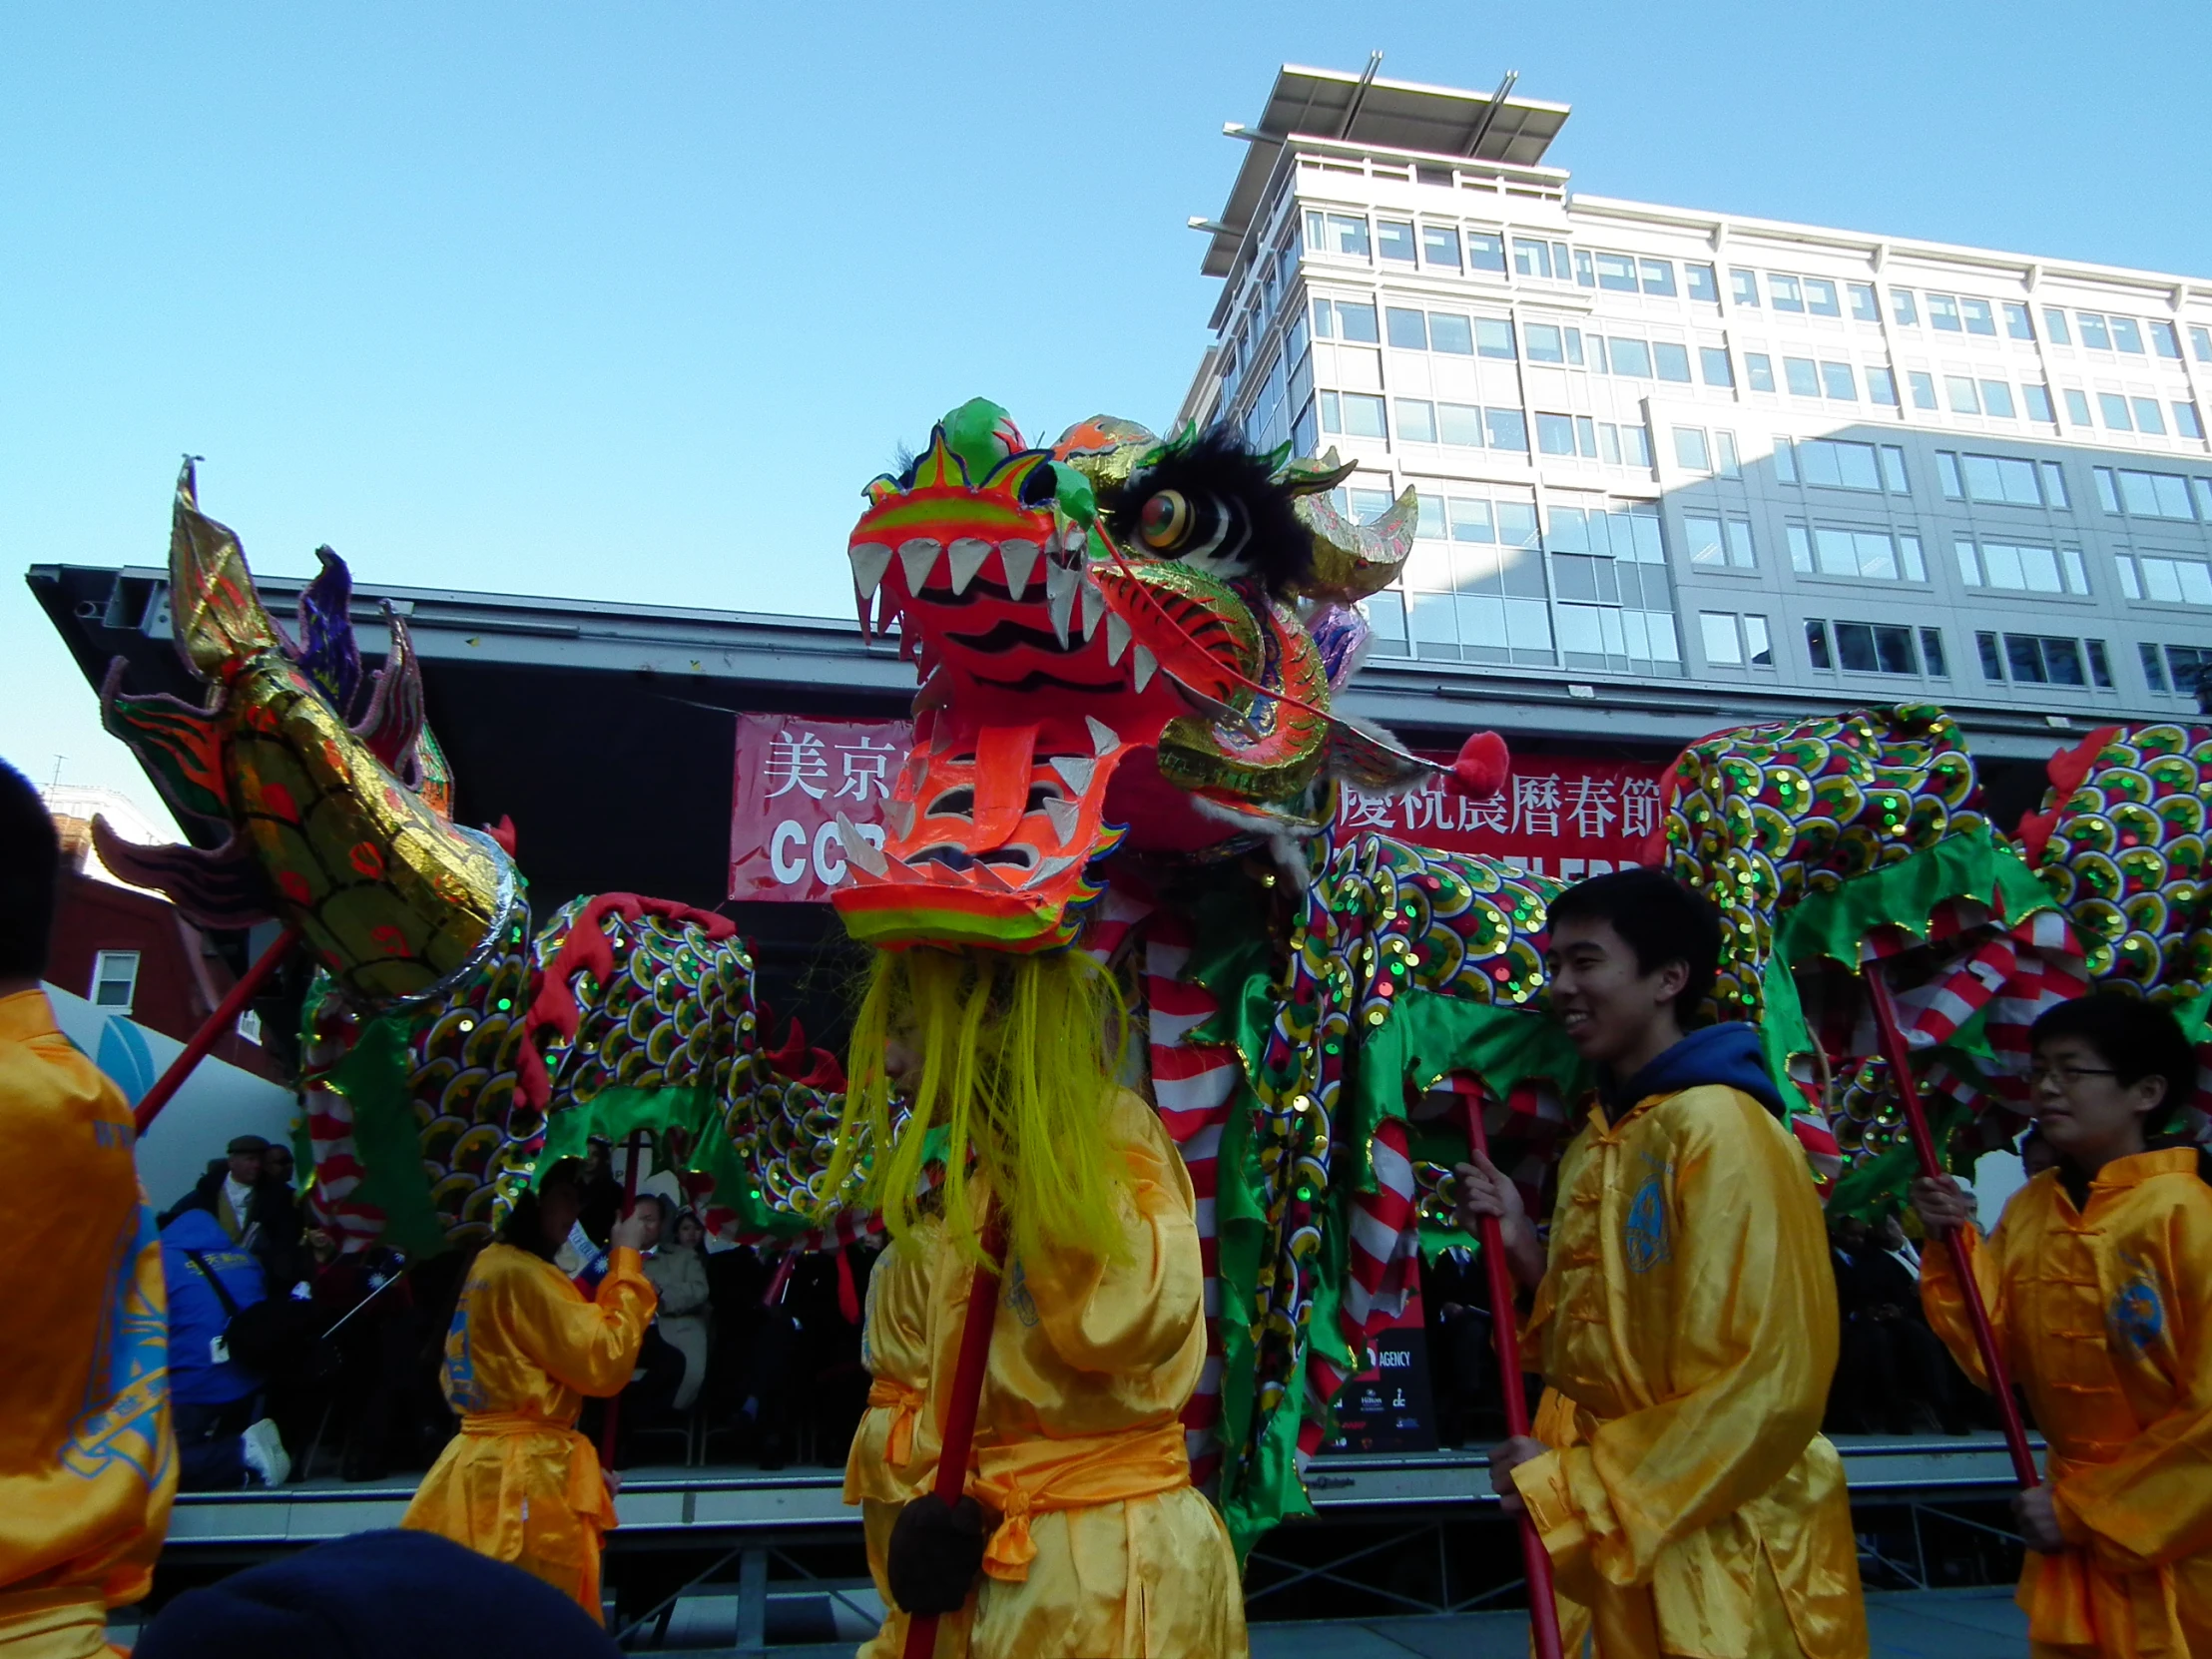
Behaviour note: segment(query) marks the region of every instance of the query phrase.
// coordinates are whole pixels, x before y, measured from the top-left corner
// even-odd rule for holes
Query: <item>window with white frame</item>
[[[128,1014],[133,1010],[142,954],[134,949],[96,952],[91,985],[91,999],[96,1006],[110,1011]]]
[[[1773,668],[1774,662],[1767,617],[1759,614],[1701,611],[1699,617],[1701,638],[1706,662],[1713,666]]]
[[[1923,582],[1928,579],[1920,536],[1913,533],[1829,525],[1811,525],[1793,520],[1786,525],[1792,568],[1802,574],[1881,580]]]

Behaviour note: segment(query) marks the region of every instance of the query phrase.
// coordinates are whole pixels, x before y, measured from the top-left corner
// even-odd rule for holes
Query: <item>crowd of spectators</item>
[[[171,1312],[172,1364],[185,1490],[278,1483],[328,1454],[345,1480],[364,1481],[429,1467],[455,1423],[440,1388],[443,1345],[473,1253],[456,1249],[410,1262],[385,1247],[343,1251],[295,1189],[291,1149],[244,1134],[159,1219]],[[616,1410],[616,1466],[697,1458],[780,1468],[795,1460],[839,1464],[866,1399],[857,1323],[872,1252],[857,1246],[837,1255],[766,1260],[752,1248],[710,1248],[700,1215],[656,1191],[636,1197],[649,1222],[646,1270],[661,1299],[634,1378]],[[604,1271],[608,1236],[626,1201],[605,1143],[594,1140],[586,1164],[586,1206],[558,1263],[588,1294]],[[583,1427],[597,1437],[605,1407],[594,1401]]]

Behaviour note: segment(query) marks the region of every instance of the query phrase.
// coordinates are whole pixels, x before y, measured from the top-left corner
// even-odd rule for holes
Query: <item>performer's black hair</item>
[[[60,839],[47,807],[36,788],[10,765],[0,761],[0,979],[42,979],[46,974],[61,865]]]
[[[1563,891],[1548,907],[1548,925],[1554,932],[1563,920],[1608,923],[1634,953],[1640,973],[1650,974],[1671,961],[1684,961],[1688,971],[1684,985],[1673,1001],[1678,1021],[1687,1030],[1711,991],[1716,974],[1722,939],[1721,921],[1711,905],[1701,896],[1658,869],[1631,867],[1588,878]]]
[[[1294,493],[1274,476],[1268,457],[1253,451],[1233,426],[1214,426],[1187,438],[1166,443],[1123,484],[1103,494],[1099,504],[1109,529],[1124,548],[1136,547],[1137,519],[1147,501],[1162,490],[1177,490],[1195,504],[1209,499],[1236,506],[1246,538],[1242,550],[1268,591],[1280,597],[1313,574],[1313,536],[1296,512]]]
[[[2166,1085],[2163,1099],[2146,1116],[2143,1127],[2146,1138],[2172,1132],[2196,1090],[2198,1069],[2196,1054],[2170,1010],[2124,992],[2105,990],[2061,1003],[2045,1011],[2034,1021],[2030,1033],[2031,1050],[2058,1038],[2075,1037],[2086,1043],[2115,1074],[2115,1080],[2124,1088],[2154,1075]]]
[[[536,1186],[518,1196],[498,1234],[499,1242],[530,1253],[552,1263],[560,1248],[560,1241],[550,1241],[545,1238],[541,1217],[541,1195],[556,1187],[567,1187],[582,1191],[584,1181],[581,1160],[566,1158],[555,1162],[542,1176]]]

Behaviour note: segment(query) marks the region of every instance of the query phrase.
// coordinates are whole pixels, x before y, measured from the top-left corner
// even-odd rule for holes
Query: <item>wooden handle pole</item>
[[[948,1505],[956,1503],[963,1494],[999,1294],[999,1274],[989,1266],[979,1266],[975,1272],[961,1330],[961,1336],[932,1493]],[[901,1659],[932,1659],[938,1623],[936,1614],[919,1614],[910,1616]],[[996,1261],[1000,1250],[999,1230],[994,1225],[985,1229],[983,1249],[987,1261]]]
[[[2039,1484],[2039,1477],[2010,1382],[2009,1376],[1983,1304],[1962,1233],[1955,1229],[1943,1237],[2000,1414],[2004,1433],[2017,1480],[2024,1489]],[[1934,1180],[1943,1175],[1911,1059],[1910,1048],[1897,1018],[1894,996],[1878,961],[1866,964],[1864,976],[1878,1029],[1923,1175]]]
[[[1530,1421],[1521,1373],[1513,1283],[1503,1244],[1501,1223],[1494,1217],[1478,1218],[1478,1234],[1487,1277],[1501,1390],[1509,1433],[1517,1438],[1529,1434]],[[1549,1554],[1529,1515],[1521,1513],[1518,1529],[1529,1591],[1533,1651],[1537,1659],[1563,1659]],[[1465,1099],[1469,1151],[1486,1159],[1488,1151],[1480,1097],[1469,1096]]]

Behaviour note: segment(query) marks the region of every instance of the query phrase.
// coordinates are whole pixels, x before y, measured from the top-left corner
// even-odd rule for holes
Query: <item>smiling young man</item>
[[[2049,1445],[2047,1482],[2017,1496],[2014,1512],[2029,1549],[2018,1590],[2035,1655],[2212,1654],[2212,1160],[2193,1146],[2156,1146],[2194,1090],[2197,1060],[2172,1014],[2127,995],[2107,992],[2050,1008],[2031,1028],[2031,1102],[2039,1135],[2057,1159],[2014,1197],[1991,1238],[1977,1236],[1966,1201],[1948,1178],[1916,1182],[1912,1197],[1932,1237],[1962,1229],[1990,1321]],[[1931,1324],[1977,1382],[1987,1383],[1947,1250],[1925,1252],[1922,1293]]]
[[[1704,901],[1660,872],[1633,868],[1577,884],[1550,906],[1548,960],[1552,1011],[1601,1080],[1597,1098],[1562,1159],[1548,1255],[1510,1183],[1490,1165],[1460,1166],[1462,1224],[1497,1215],[1516,1279],[1537,1292],[1527,1342],[1549,1384],[1534,1432],[1492,1451],[1492,1480],[1508,1510],[1527,1510],[1552,1557],[1569,1652],[1589,1633],[1602,1659],[1681,1653],[1719,1659],[1855,1659],[1869,1650],[1846,1492],[1838,1453],[1817,1431],[1838,1354],[1837,1302],[1819,1198],[1748,1024],[1686,1028],[1714,981],[1720,923]]]

